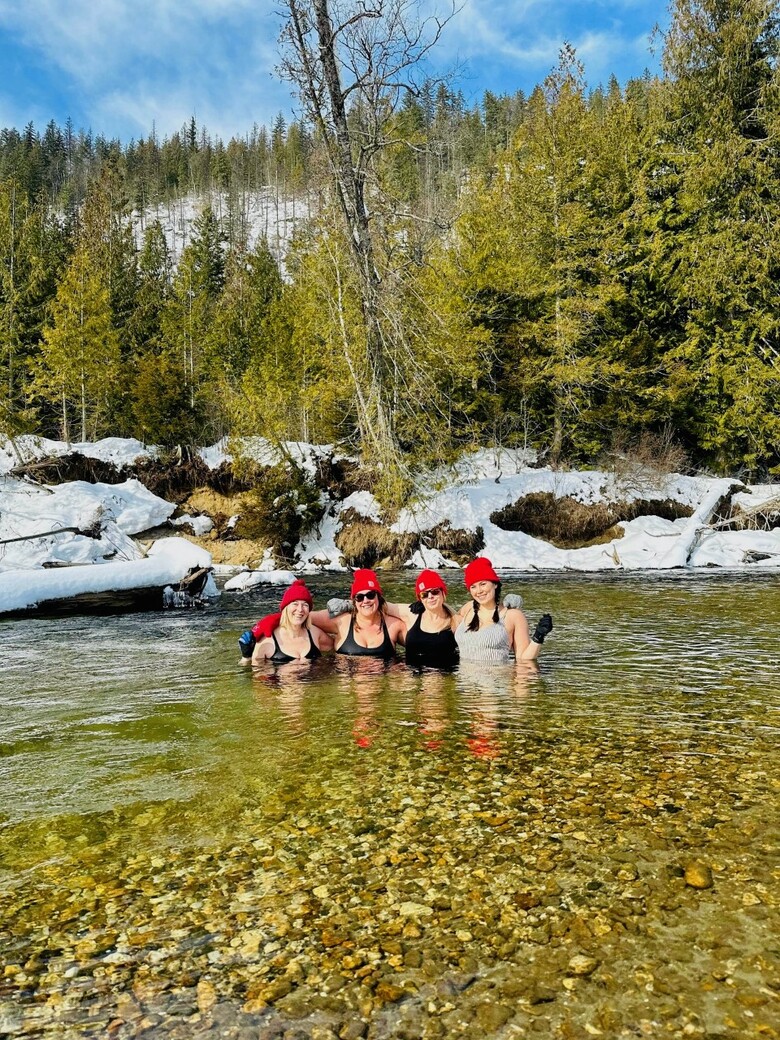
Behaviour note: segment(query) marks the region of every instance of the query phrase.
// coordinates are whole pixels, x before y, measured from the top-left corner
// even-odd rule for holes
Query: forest
[[[292,0],[286,67],[303,103],[301,121],[278,120],[225,143],[191,120],[172,136],[120,143],[67,125],[0,132],[0,435],[33,433],[72,441],[127,435],[164,446],[207,444],[226,436],[338,443],[360,459],[380,498],[390,505],[422,491],[425,473],[480,444],[533,448],[550,465],[580,467],[651,437],[676,443],[691,468],[761,480],[780,474],[780,29],[777,4],[768,0],[674,0],[660,74],[589,89],[574,49],[564,45],[555,69],[531,93],[484,97],[472,108],[451,83],[426,80],[403,91],[389,76],[368,85],[364,71],[342,64],[344,106],[299,79],[301,47],[311,46],[311,27],[296,22],[297,0]],[[287,249],[251,234],[248,202],[260,192],[297,203],[300,216]],[[193,233],[176,256],[154,212],[183,197],[198,201]]]

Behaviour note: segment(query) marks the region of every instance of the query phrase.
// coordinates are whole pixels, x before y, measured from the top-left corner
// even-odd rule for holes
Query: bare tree
[[[422,77],[422,63],[456,10],[452,0],[445,14],[421,17],[419,0],[284,0],[281,75],[293,83],[306,115],[324,144],[337,204],[349,243],[350,259],[360,294],[368,383],[356,396],[361,438],[378,463],[396,472],[404,472],[403,458],[394,433],[392,395],[399,359],[397,323],[387,318],[388,270],[379,271],[373,222],[378,200],[372,174],[377,156],[392,143],[392,120],[406,93],[419,94],[416,76]],[[381,248],[382,258],[393,254],[392,248]]]

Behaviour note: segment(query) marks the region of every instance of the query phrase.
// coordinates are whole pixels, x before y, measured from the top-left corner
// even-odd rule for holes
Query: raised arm
[[[386,601],[384,605],[385,614],[400,619],[407,627],[414,623],[414,615],[408,605],[399,603],[391,603]]]
[[[527,620],[521,610],[511,611],[511,616],[515,617],[515,633],[517,633],[519,624],[524,635],[514,636],[516,660],[525,662],[534,661],[538,656],[545,638],[553,628],[553,622],[550,614],[543,614],[535,629],[533,635],[529,637],[529,630]],[[524,638],[526,644],[522,650],[518,650],[518,642],[522,643]]]
[[[309,615],[309,621],[312,626],[315,626],[324,632],[332,636],[339,635],[339,621],[344,615],[337,617],[331,617],[328,610],[321,610],[312,611]]]

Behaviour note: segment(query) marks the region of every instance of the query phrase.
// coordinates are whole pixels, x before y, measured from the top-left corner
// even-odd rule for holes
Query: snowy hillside
[[[306,198],[283,198],[271,186],[257,191],[249,191],[235,197],[232,203],[247,233],[250,250],[264,236],[272,253],[280,263],[284,262],[296,224],[307,218],[313,210]],[[140,247],[146,228],[157,219],[161,223],[174,263],[178,263],[183,249],[192,238],[193,225],[206,206],[210,206],[225,230],[231,218],[231,198],[227,192],[213,192],[205,195],[191,195],[167,203],[159,203],[132,214],[136,243]]]

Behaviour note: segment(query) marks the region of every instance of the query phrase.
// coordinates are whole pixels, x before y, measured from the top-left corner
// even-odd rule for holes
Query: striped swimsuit
[[[476,662],[490,664],[505,664],[510,660],[511,650],[511,642],[510,637],[502,618],[497,622],[491,623],[476,631],[469,631],[467,627],[468,622],[461,621],[455,632],[455,638],[459,648],[461,662]]]

